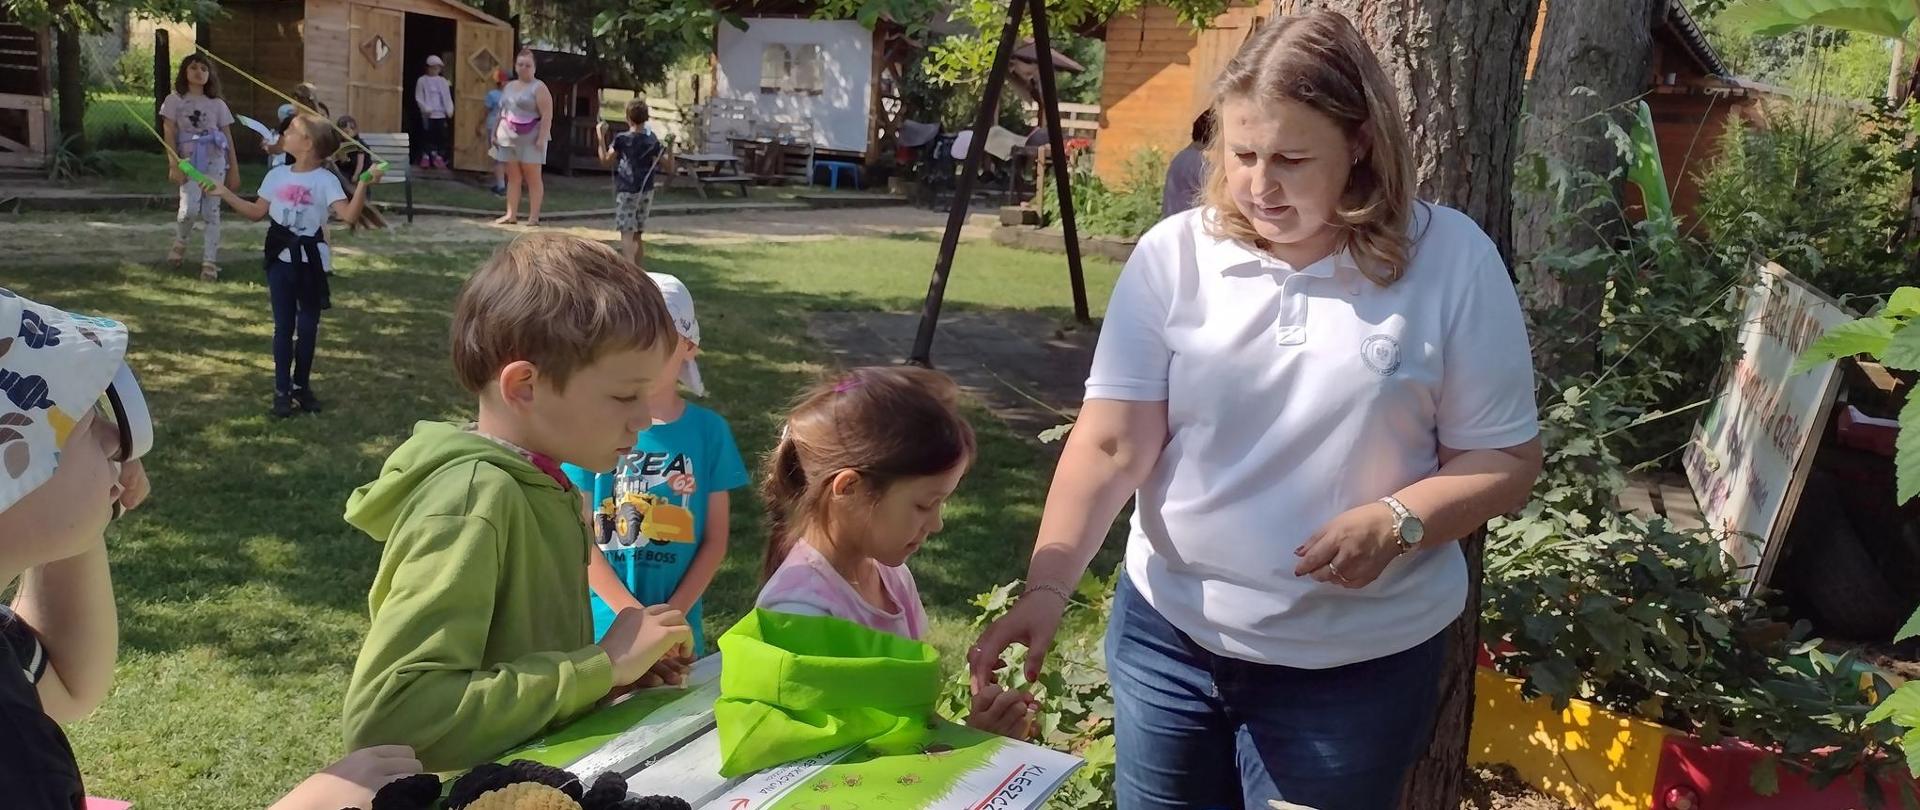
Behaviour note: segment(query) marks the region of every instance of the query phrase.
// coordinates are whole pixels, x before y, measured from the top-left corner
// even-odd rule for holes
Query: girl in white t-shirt
[[[974,433],[957,408],[958,387],[944,375],[921,368],[875,367],[852,370],[838,380],[815,387],[790,413],[780,441],[769,458],[763,488],[769,520],[769,535],[758,607],[772,611],[839,618],[916,640],[924,640],[928,628],[926,612],[905,561],[942,527],[941,510],[974,458]],[[973,727],[1023,739],[1029,736],[1036,703],[1021,691],[995,689],[975,695],[968,723]]]
[[[305,413],[319,413],[322,405],[311,389],[310,377],[321,311],[330,307],[330,259],[324,227],[331,216],[351,223],[364,211],[369,184],[378,182],[382,170],[373,167],[367,180],[359,180],[350,199],[328,163],[341,141],[328,119],[314,115],[298,115],[292,120],[280,142],[292,163],[273,168],[263,180],[256,200],[245,200],[226,188],[211,189],[248,220],[271,219],[263,253],[274,322],[275,389],[271,413],[277,417],[291,416],[296,406]]]

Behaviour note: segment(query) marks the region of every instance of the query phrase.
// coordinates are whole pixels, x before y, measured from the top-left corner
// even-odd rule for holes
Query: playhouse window
[[[761,93],[790,93],[820,95],[824,90],[819,45],[798,45],[768,44],[763,50],[760,87]]]

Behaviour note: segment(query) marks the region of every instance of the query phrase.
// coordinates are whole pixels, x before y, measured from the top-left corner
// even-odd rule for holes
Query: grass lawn
[[[470,417],[473,401],[451,380],[444,350],[451,301],[459,283],[486,252],[475,247],[457,253],[343,257],[317,365],[315,386],[330,405],[325,415],[277,422],[266,415],[271,365],[264,289],[243,279],[210,285],[126,262],[9,267],[8,286],[36,299],[122,319],[134,329],[133,354],[157,416],[157,450],[148,463],[155,493],[150,503],[114,528],[111,537],[124,651],[114,694],[94,717],[70,730],[93,793],[134,800],[139,807],[255,810],[342,753],[338,718],[342,692],[365,628],[365,595],[381,549],[339,517],[349,490],[370,479],[416,420]],[[794,244],[655,248],[649,263],[686,279],[699,298],[707,349],[702,361],[712,406],[729,417],[750,464],[772,444],[786,401],[821,370],[828,353],[805,335],[805,319],[816,311],[912,308],[923,294],[937,245],[915,239],[865,239]],[[1021,574],[1050,473],[1042,452],[981,411],[974,413],[983,455],[948,509],[947,529],[915,560],[915,571],[949,661],[968,642],[969,596]],[[953,308],[1019,308],[1068,317],[1060,258],[975,243],[961,249],[948,298]],[[749,492],[736,499],[733,550],[708,599],[708,632],[716,636],[751,603],[763,543],[759,499]],[[1105,302],[1117,267],[1095,259],[1087,265],[1093,301]]]

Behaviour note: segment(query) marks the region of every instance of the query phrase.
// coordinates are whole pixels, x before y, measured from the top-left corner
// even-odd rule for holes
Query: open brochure
[[[821,806],[902,810],[1023,810],[1040,807],[1082,763],[1078,757],[953,724],[943,724],[925,745],[911,752],[880,753],[865,746],[851,747],[733,779],[719,777],[720,745],[711,710],[719,694],[720,657],[713,655],[695,664],[685,687],[642,690],[502,757],[501,762],[524,758],[567,769],[589,782],[602,771],[614,771],[627,778],[630,795],[675,795],[704,810],[813,810]]]

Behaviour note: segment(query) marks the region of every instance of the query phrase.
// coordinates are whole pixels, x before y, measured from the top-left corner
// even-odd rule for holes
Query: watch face
[[[1424,525],[1418,518],[1408,517],[1400,523],[1400,535],[1405,544],[1410,547],[1419,545],[1423,541],[1424,533]]]

